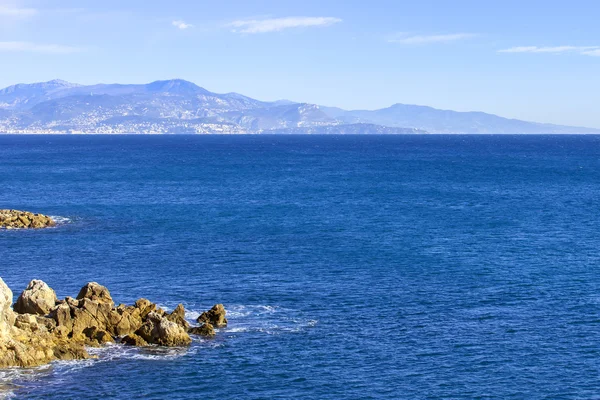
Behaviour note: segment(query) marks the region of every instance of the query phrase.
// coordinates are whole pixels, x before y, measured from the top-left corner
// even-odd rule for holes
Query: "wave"
[[[72,223],[72,219],[67,217],[60,216],[56,216],[50,215],[50,219],[51,218],[55,221],[57,225],[63,225]]]

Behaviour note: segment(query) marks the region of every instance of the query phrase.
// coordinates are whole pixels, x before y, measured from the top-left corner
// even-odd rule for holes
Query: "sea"
[[[190,321],[216,303],[224,303],[230,323],[212,339],[195,338],[190,348],[133,348],[116,345],[90,350],[98,359],[54,363],[34,369],[0,370],[0,396],[20,399],[600,399],[600,136],[492,135],[303,136],[85,135],[0,135],[0,208],[22,209],[52,215],[59,221],[58,227],[41,230],[0,231],[0,275],[17,296],[32,278],[45,280],[61,298],[74,295],[90,280],[107,286],[116,302],[129,304],[144,296],[168,310],[182,302]]]

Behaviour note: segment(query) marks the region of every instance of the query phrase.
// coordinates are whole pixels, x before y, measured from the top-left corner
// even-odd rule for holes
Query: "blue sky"
[[[0,86],[58,78],[80,83],[142,83],[160,79],[184,78],[217,93],[234,91],[263,100],[287,99],[353,109],[375,109],[398,103],[418,104],[461,111],[479,110],[520,119],[600,128],[600,23],[600,1],[522,1],[423,0],[417,1],[365,0],[295,0],[222,0],[218,2],[198,0],[93,0],[0,0]]]

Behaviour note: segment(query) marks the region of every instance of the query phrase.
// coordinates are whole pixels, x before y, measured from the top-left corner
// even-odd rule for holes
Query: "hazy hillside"
[[[363,110],[348,111],[338,108],[281,100],[273,102],[264,102],[236,93],[219,94],[211,92],[191,82],[176,79],[145,84],[101,84],[85,86],[58,80],[40,83],[14,85],[0,90],[0,132],[27,133],[60,133],[67,132],[104,133],[289,133],[307,134],[458,133],[600,133],[600,130],[535,123],[504,118],[480,112],[459,112],[435,109],[430,107],[396,104],[388,108],[373,111]]]

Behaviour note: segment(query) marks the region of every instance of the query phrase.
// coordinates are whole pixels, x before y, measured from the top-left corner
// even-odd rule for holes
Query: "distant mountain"
[[[425,106],[395,104],[388,108],[370,111],[364,110],[347,111],[337,108],[330,107],[322,109],[330,116],[346,123],[369,123],[393,127],[410,127],[425,130],[431,133],[462,133],[485,134],[513,134],[517,133],[528,134],[559,133],[569,134],[586,133],[600,133],[600,130],[595,129],[536,123],[504,118],[494,115],[481,112],[460,112],[436,109]]]
[[[215,133],[241,134],[246,133],[351,134],[494,133],[600,133],[600,130],[543,124],[507,119],[489,114],[474,112],[467,113],[439,110],[428,107],[397,104],[385,109],[371,111],[361,110],[349,111],[338,108],[281,100],[273,102],[264,102],[236,93],[216,94],[186,80],[174,79],[143,84],[113,84],[81,85],[59,80],[30,84],[19,84],[0,90],[0,132],[27,133]]]
[[[7,88],[0,90],[0,108],[7,109],[21,109],[26,108],[47,100],[52,99],[71,89],[81,86],[61,80],[53,80],[48,82],[29,84],[19,84],[7,87]]]

